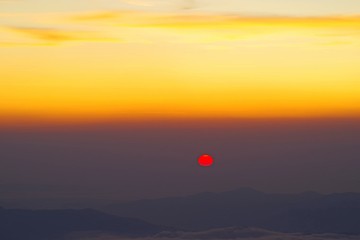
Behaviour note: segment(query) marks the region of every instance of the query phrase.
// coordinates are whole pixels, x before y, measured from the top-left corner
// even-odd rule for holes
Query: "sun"
[[[207,155],[203,155],[198,159],[198,163],[202,166],[211,166],[213,163],[213,158],[211,156]]]

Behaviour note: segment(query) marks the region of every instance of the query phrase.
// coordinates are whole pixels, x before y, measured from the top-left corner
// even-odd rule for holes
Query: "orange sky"
[[[59,122],[121,120],[223,118],[323,117],[360,117],[360,17],[356,15],[306,16],[269,16],[230,14],[197,11],[187,12],[124,10],[116,8],[112,10],[64,12],[18,13],[0,13],[0,121],[3,125],[25,122]]]

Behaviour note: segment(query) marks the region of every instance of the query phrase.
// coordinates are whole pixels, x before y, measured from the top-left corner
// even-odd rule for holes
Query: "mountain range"
[[[51,204],[59,203],[59,208],[68,206],[79,207],[83,205],[94,204],[97,209],[66,209],[46,210],[10,209],[0,208],[0,240],[33,240],[104,239],[100,236],[106,235],[115,236],[106,239],[133,238],[147,238],[156,239],[160,238],[211,239],[241,238],[245,236],[255,237],[279,236],[291,239],[298,234],[309,239],[318,234],[325,238],[329,236],[336,238],[343,238],[343,236],[353,236],[350,238],[360,239],[360,193],[338,193],[325,195],[314,192],[306,192],[299,194],[268,194],[248,188],[242,188],[232,191],[217,193],[206,192],[184,197],[173,197],[122,202],[107,204],[114,201],[90,201],[85,198],[84,203],[78,198],[73,206],[70,199],[66,200],[66,204],[60,200],[54,200]]]
[[[341,193],[325,195],[314,192],[307,192],[299,194],[268,194],[248,188],[241,188],[233,191],[218,193],[207,192],[184,197],[174,197],[126,202],[104,206],[101,210],[105,212],[125,217],[137,218],[154,224],[165,225],[193,231],[202,231],[230,227],[255,227],[273,231],[286,232],[319,233],[356,234],[360,234],[360,193]]]
[[[105,233],[121,237],[143,237],[152,236],[160,233],[164,231],[174,231],[178,229],[160,226],[148,223],[139,219],[127,218],[111,215],[91,209],[75,210],[35,210],[13,209],[8,209],[0,208],[0,240],[43,240],[64,239],[67,235],[82,236],[86,236],[90,235],[95,236],[100,235]]]

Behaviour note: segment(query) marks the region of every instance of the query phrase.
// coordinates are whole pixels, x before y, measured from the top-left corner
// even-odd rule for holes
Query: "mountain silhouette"
[[[147,200],[141,200],[108,205],[104,207],[103,211],[125,217],[135,217],[156,224],[178,227],[192,231],[202,231],[230,227],[255,227],[273,231],[288,232],[325,233],[354,234],[360,234],[360,193],[343,193],[324,195],[314,192],[306,192],[299,194],[268,194],[248,188],[241,188],[233,191],[218,193],[207,192],[184,197],[176,197]]]
[[[163,231],[174,231],[176,229],[148,223],[139,219],[127,218],[111,215],[91,209],[75,210],[37,210],[9,209],[0,208],[0,239],[9,240],[45,240],[60,239],[69,234],[79,232],[92,232],[107,233],[123,237],[143,237],[152,236]]]

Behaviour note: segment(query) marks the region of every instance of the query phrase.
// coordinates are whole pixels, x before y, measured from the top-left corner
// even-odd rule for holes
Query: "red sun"
[[[209,166],[213,164],[213,158],[211,156],[207,155],[203,155],[198,159],[198,163],[202,166]]]

